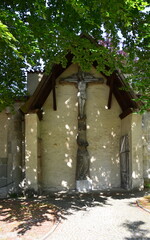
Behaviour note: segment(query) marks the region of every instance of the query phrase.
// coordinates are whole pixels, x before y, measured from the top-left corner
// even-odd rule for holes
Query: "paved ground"
[[[118,193],[110,193],[100,194],[96,193],[77,196],[58,196],[55,200],[55,204],[62,208],[61,216],[60,217],[62,221],[55,230],[54,232],[42,240],[131,240],[135,239],[144,240],[150,240],[150,214],[140,208],[135,204],[137,199],[145,194],[143,192],[139,193],[134,192],[130,193],[120,192]]]

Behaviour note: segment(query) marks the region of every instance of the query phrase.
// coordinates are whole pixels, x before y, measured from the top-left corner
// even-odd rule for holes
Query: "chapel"
[[[148,112],[142,115],[137,113],[140,107],[139,103],[133,100],[136,96],[132,89],[127,89],[127,84],[125,80],[125,76],[118,70],[114,71],[110,76],[96,70],[96,63],[94,63],[89,72],[83,72],[77,64],[72,63],[73,54],[68,53],[67,57],[67,65],[64,69],[60,64],[54,64],[49,75],[39,71],[34,71],[28,72],[27,85],[29,96],[27,100],[15,103],[15,113],[11,112],[9,107],[0,113],[0,196],[6,196],[12,192],[17,192],[30,189],[38,193],[45,192],[74,191],[85,192],[98,190],[119,189],[141,189],[150,182],[150,113]]]

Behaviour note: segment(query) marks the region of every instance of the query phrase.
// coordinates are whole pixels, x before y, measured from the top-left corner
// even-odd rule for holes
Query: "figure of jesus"
[[[77,95],[78,99],[78,132],[77,143],[78,147],[77,154],[77,161],[76,176],[76,180],[87,180],[89,177],[89,171],[90,159],[87,147],[88,147],[88,143],[86,137],[86,112],[85,114],[86,98],[87,98],[86,93],[87,84],[93,82],[103,82],[103,79],[101,78],[98,79],[91,75],[92,74],[85,73],[80,70],[79,71],[77,74],[73,74],[73,75],[61,81],[71,82],[72,83],[76,83],[77,85],[78,91]]]
[[[84,115],[85,108],[86,98],[86,82],[85,82],[83,77],[82,76],[80,77],[79,75],[78,88],[78,95],[77,93],[78,99],[78,103],[79,113],[79,117],[82,119]]]

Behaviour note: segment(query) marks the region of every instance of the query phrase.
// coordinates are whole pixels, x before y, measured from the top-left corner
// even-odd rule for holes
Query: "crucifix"
[[[79,70],[77,74],[74,74],[69,77],[63,79],[62,78],[60,82],[64,82],[75,83],[77,84],[78,94],[77,92],[78,106],[78,128],[77,143],[78,147],[77,152],[77,159],[76,176],[76,180],[78,181],[83,180],[87,180],[90,178],[89,169],[90,161],[90,157],[87,148],[89,144],[88,144],[86,136],[86,101],[87,97],[86,92],[87,84],[90,83],[101,83],[105,82],[103,78],[96,78],[92,75],[88,73],[83,72]]]

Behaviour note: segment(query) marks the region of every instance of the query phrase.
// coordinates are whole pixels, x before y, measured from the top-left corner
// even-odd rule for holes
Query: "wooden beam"
[[[129,115],[129,114],[133,113],[133,109],[131,108],[129,108],[127,109],[120,114],[119,117],[122,119]]]
[[[43,113],[42,109],[38,109],[40,110],[37,112],[38,117],[40,121],[43,119]]]
[[[42,107],[48,96],[53,89],[53,80],[56,80],[63,71],[72,64],[72,60],[73,56],[70,52],[66,56],[67,62],[68,60],[66,68],[63,68],[61,64],[54,64],[52,68],[51,72],[48,76],[44,74],[34,93],[33,94],[23,106],[21,106],[21,111],[26,114],[27,113],[35,109],[40,108],[38,109],[42,108]],[[55,92],[54,95],[55,97]]]
[[[53,96],[53,110],[56,111],[57,109],[56,97],[56,93],[55,86],[53,86],[53,92],[52,90]]]
[[[108,106],[107,104],[109,110],[111,108],[112,100],[113,88],[114,78],[111,78],[110,83],[110,88],[108,100]]]

